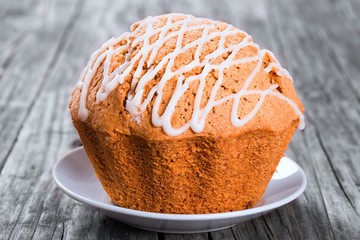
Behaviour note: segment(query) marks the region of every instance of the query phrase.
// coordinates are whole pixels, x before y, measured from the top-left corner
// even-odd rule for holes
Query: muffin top
[[[280,130],[291,124],[297,123],[300,129],[304,127],[303,107],[295,92],[291,76],[279,63],[271,52],[260,48],[247,33],[231,25],[222,22],[180,14],[169,14],[153,17],[148,17],[132,25],[129,31],[117,38],[112,38],[94,53],[81,75],[73,94],[70,104],[72,117],[101,131],[108,132],[114,131],[126,134],[135,134],[152,138],[178,136],[187,136],[195,134],[224,134],[229,135],[256,129]]]

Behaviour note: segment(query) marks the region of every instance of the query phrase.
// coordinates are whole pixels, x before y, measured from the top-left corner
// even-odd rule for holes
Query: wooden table
[[[194,239],[360,239],[360,22],[360,2],[356,0],[348,1],[315,0],[311,1],[282,0],[278,1],[174,1],[148,0],[144,2],[138,0],[120,1],[76,1],[70,0],[16,1],[0,0],[0,239]],[[57,188],[52,180],[51,169],[56,160],[80,144],[70,119],[67,104],[72,89],[92,52],[111,36],[117,36],[128,29],[130,24],[149,15],[156,15],[169,12],[182,12],[228,22],[252,34],[255,41],[265,48],[272,50],[293,76],[297,90],[306,108],[306,130],[297,133],[289,147],[287,154],[301,165],[308,177],[308,185],[305,193],[293,202],[259,218],[222,231],[200,234],[185,235],[165,234],[138,230],[111,219],[70,198]]]

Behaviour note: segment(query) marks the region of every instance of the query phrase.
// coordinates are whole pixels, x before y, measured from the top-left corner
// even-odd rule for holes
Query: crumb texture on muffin
[[[270,51],[260,48],[246,32],[226,23],[180,14],[168,14],[144,19],[132,25],[130,31],[105,43],[92,55],[75,88],[69,105],[72,119],[82,141],[87,154],[104,188],[113,202],[124,207],[146,211],[170,213],[210,213],[240,210],[254,206],[262,196],[296,128],[304,128],[304,109],[294,90],[292,78]]]

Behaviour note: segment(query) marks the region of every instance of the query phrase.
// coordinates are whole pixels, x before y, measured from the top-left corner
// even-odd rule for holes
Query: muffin
[[[270,51],[258,47],[247,33],[231,25],[222,22],[180,14],[169,14],[153,17],[148,17],[132,25],[130,31],[105,43],[92,55],[73,92],[69,107],[74,125],[78,132],[87,155],[103,187],[113,202],[122,207],[150,212],[192,214],[226,212],[251,208],[260,200],[296,128],[304,128],[304,109],[295,92],[292,79]]]

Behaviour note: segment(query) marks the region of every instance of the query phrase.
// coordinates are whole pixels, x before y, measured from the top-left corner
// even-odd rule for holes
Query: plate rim
[[[284,198],[269,204],[238,211],[217,213],[201,214],[175,214],[163,213],[149,212],[126,208],[97,201],[84,197],[66,188],[58,178],[56,170],[60,164],[67,158],[72,155],[77,154],[82,151],[84,152],[87,158],[86,152],[82,146],[70,151],[58,159],[52,168],[52,176],[55,183],[62,191],[72,198],[78,201],[99,209],[103,209],[107,211],[115,212],[121,214],[134,216],[144,218],[163,220],[190,221],[215,220],[239,218],[242,217],[249,216],[261,213],[265,213],[291,202],[300,196],[305,191],[307,184],[307,178],[302,168],[292,159],[286,156],[282,157],[296,165],[298,167],[302,180],[301,186],[292,194]]]

